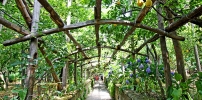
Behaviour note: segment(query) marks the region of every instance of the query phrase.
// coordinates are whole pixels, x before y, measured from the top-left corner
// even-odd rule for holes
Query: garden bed
[[[91,80],[90,79],[86,80],[86,82],[84,84],[84,88],[82,90],[78,90],[72,91],[63,95],[64,96],[54,96],[54,100],[77,100],[79,98],[86,98],[87,94],[90,92],[91,88]]]
[[[135,92],[136,91],[130,90],[124,90],[120,89],[121,85],[122,84],[115,84],[115,100],[157,100],[155,98],[151,98],[151,97],[140,94]]]

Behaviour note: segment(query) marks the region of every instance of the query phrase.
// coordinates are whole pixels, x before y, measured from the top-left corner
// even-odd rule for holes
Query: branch
[[[141,25],[140,23],[139,27],[140,27],[147,30],[157,33],[160,35],[166,36],[171,38],[174,39],[183,41],[186,39],[184,37],[178,36],[174,34],[166,32],[160,29],[151,28],[151,27],[145,25]]]
[[[79,61],[88,60],[99,56],[91,56],[93,57],[84,58],[76,60],[71,60],[68,62],[74,63]]]
[[[157,40],[159,38],[159,34],[155,34],[155,35],[146,41],[136,49],[135,48],[134,52],[137,53],[148,43],[150,43]]]
[[[31,25],[32,19],[28,12],[28,10],[27,10],[25,5],[23,1],[21,0],[15,0],[16,3],[18,8],[20,11],[28,27],[31,28]]]
[[[27,35],[30,34],[30,31],[26,30],[22,27],[19,27],[19,26],[8,21],[0,17],[0,23],[6,27],[19,33],[23,35]]]
[[[183,17],[177,21],[174,22],[165,28],[165,31],[169,32],[174,31],[177,29],[191,20],[196,17],[198,17],[202,15],[202,4],[201,6],[197,8],[193,11]]]
[[[77,23],[69,25],[67,25],[62,28],[57,28],[43,31],[40,35],[39,33],[37,34],[31,34],[18,38],[10,40],[5,41],[4,40],[3,45],[6,46],[14,44],[25,41],[30,40],[32,38],[36,38],[51,34],[53,34],[53,33],[62,31],[67,30],[80,28],[86,26],[98,24],[118,24],[132,26],[134,27],[132,31],[131,29],[125,36],[124,40],[126,40],[131,33],[132,35],[132,33],[136,26],[137,27],[142,28],[148,30],[158,33],[162,35],[168,36],[168,37],[176,39],[184,40],[184,38],[179,36],[173,36],[172,34],[168,34],[168,33],[161,30],[152,28],[145,25],[137,24],[133,22],[122,20],[101,20],[98,22],[97,22],[93,20],[89,20],[89,21]],[[73,37],[71,37],[71,34],[69,34],[66,32],[70,37],[70,39],[73,39]],[[123,41],[122,40],[121,45],[125,43],[125,41]],[[77,44],[78,45],[76,41],[75,44]]]
[[[198,19],[194,18],[196,19],[192,19],[190,22],[199,26],[200,27],[202,27],[202,19]]]
[[[51,19],[59,26],[57,27],[63,27],[65,25],[60,17],[57,13],[52,7],[46,0],[38,0],[41,4],[50,14]]]
[[[156,8],[152,6],[153,9],[161,16],[166,20],[171,20],[177,18],[181,18],[181,16],[177,16],[176,14],[176,16],[172,18],[168,18],[162,15]]]

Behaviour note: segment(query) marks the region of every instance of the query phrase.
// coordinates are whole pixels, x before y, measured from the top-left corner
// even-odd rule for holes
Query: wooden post
[[[186,74],[184,64],[184,60],[182,52],[182,49],[179,41],[175,39],[172,39],[172,40],[174,47],[176,57],[177,71],[180,75],[181,73],[182,78],[182,82],[185,82],[187,78],[186,79]],[[170,18],[174,17],[173,16],[173,14],[166,8],[167,17]],[[170,29],[172,30],[172,25],[176,25],[174,24],[174,20],[172,19],[168,21],[170,22],[169,23],[171,27]],[[177,36],[177,32],[175,31],[172,32],[172,33]],[[174,29],[179,26],[174,26],[173,29]],[[183,20],[182,23],[180,22],[182,24],[178,24],[178,25],[182,25],[183,22],[184,24]]]
[[[83,66],[81,61],[81,72],[80,70],[81,74],[81,80],[83,76]]]
[[[26,86],[27,89],[26,100],[32,100],[33,92],[34,85],[35,79],[35,75],[34,77],[35,70],[37,67],[37,58],[38,54],[37,52],[38,42],[37,38],[32,38],[30,44],[30,51],[29,64],[27,70]],[[40,3],[36,0],[34,2],[34,9],[32,22],[31,29],[31,34],[37,34],[38,25],[40,12]]]
[[[75,61],[74,64],[74,80],[76,86],[77,84],[77,61]],[[75,55],[75,60],[77,60],[77,52]]]
[[[170,67],[169,60],[168,51],[166,45],[166,40],[165,36],[160,36],[160,42],[162,55],[164,67],[164,71],[166,83],[166,87],[168,90],[168,86],[169,88],[172,84],[171,76]],[[161,15],[157,14],[158,20],[158,27],[163,30],[164,28],[163,19]],[[162,9],[160,8],[158,8],[159,13],[162,13]]]
[[[64,90],[66,87],[67,82],[68,72],[67,71],[69,70],[67,70],[69,66],[69,62],[67,60],[66,63],[64,67],[63,68],[62,81],[62,86]]]
[[[201,68],[199,56],[198,52],[198,48],[196,44],[194,47],[194,52],[196,61],[197,71],[200,72],[201,72]]]

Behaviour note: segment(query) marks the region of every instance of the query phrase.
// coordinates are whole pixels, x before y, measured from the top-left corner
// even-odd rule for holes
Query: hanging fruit
[[[152,1],[150,0],[146,0],[145,5],[147,7],[151,7],[152,5]]]
[[[119,5],[121,4],[120,1],[117,1],[116,4]]]
[[[137,5],[140,7],[142,7],[143,3],[143,1],[141,0],[137,0]]]

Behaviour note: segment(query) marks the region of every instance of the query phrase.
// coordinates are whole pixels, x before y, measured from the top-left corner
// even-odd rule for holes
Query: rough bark
[[[38,42],[37,38],[32,38],[30,44],[30,53],[29,64],[27,69],[27,73],[26,84],[25,84],[27,89],[26,100],[32,100],[33,95],[33,91],[35,79],[35,70],[37,67],[37,58],[38,54],[37,52]],[[35,0],[34,5],[33,20],[32,18],[31,32],[32,34],[36,34],[38,27],[39,18],[40,12],[40,5],[38,1],[36,0]]]
[[[167,49],[166,44],[166,40],[165,36],[160,36],[160,43],[162,55],[164,67],[164,72],[166,84],[166,89],[168,89],[168,87],[172,86],[171,74],[170,69],[169,58]],[[162,29],[163,31],[164,27],[163,20],[162,16],[157,13],[158,21],[158,25],[159,29]],[[159,11],[157,12],[162,13],[162,9],[160,7],[156,9]]]

